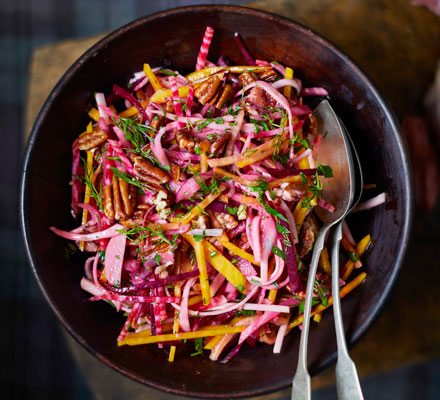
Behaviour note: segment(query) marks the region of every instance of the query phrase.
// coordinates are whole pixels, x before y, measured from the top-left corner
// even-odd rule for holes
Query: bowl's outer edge
[[[38,275],[33,259],[27,230],[26,207],[26,195],[27,179],[29,174],[27,170],[32,154],[34,142],[41,123],[51,103],[77,68],[95,52],[105,46],[121,33],[149,20],[166,16],[171,14],[202,10],[209,8],[221,11],[232,11],[238,13],[269,18],[280,24],[295,25],[305,32],[309,32],[315,35],[316,39],[322,42],[333,50],[339,57],[344,58],[351,67],[371,87],[372,93],[383,109],[395,132],[403,163],[404,175],[409,183],[405,201],[405,219],[403,228],[402,243],[396,261],[396,267],[376,307],[351,339],[348,347],[354,346],[365,334],[379,315],[396,282],[397,276],[400,270],[409,241],[414,209],[413,175],[405,141],[395,117],[387,103],[381,96],[375,86],[363,71],[336,46],[309,28],[297,22],[271,13],[241,6],[209,5],[201,5],[176,8],[142,17],[116,30],[99,41],[82,55],[64,74],[53,89],[45,102],[36,119],[24,153],[20,187],[20,226],[24,240],[26,252],[33,274],[44,296],[67,331],[83,346],[92,354],[115,370],[140,382],[160,390],[184,396],[214,398],[247,397],[265,394],[288,387],[291,383],[290,381],[280,382],[264,389],[245,393],[239,392],[220,394],[204,393],[171,389],[165,386],[158,385],[119,366],[99,353],[96,349],[90,346],[74,328],[69,325],[49,295]],[[323,369],[336,360],[336,351],[329,358]]]

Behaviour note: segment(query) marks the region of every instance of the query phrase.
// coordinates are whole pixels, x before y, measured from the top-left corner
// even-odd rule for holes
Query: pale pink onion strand
[[[373,208],[385,203],[387,197],[385,192],[384,194],[384,192],[364,202],[358,204],[352,211],[352,212],[356,212]]]

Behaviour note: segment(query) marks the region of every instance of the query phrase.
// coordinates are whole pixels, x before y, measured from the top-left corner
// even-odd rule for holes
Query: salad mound
[[[68,232],[52,227],[53,233],[75,242],[79,249],[90,254],[85,263],[81,287],[93,296],[90,301],[106,300],[127,318],[117,339],[118,346],[156,343],[169,349],[169,361],[174,361],[177,347],[191,339],[194,343],[193,357],[209,351],[211,360],[229,361],[245,342],[254,347],[257,341],[273,345],[273,353],[279,353],[285,336],[295,327],[301,325],[310,256],[320,223],[314,212],[314,207],[322,207],[331,212],[335,208],[321,196],[323,180],[333,177],[331,166],[317,164],[315,158],[326,132],[319,132],[317,122],[306,102],[307,96],[329,96],[322,87],[304,87],[291,68],[272,62],[253,59],[238,33],[234,35],[248,65],[235,65],[224,55],[214,64],[207,57],[214,30],[207,26],[194,71],[186,76],[169,68],[144,66],[124,87],[114,84],[112,93],[95,93],[96,108],[89,110],[90,122],[72,145],[72,214],[81,220],[80,227]],[[365,280],[365,272],[347,283],[353,269],[362,266],[360,258],[371,242],[369,234],[356,243],[344,222],[343,244],[347,261],[341,272],[341,298]],[[327,251],[324,247],[315,281],[312,316],[319,322],[323,310],[331,306],[331,269]]]

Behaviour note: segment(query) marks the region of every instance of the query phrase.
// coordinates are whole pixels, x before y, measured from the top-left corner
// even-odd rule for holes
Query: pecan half
[[[252,88],[247,98],[245,103],[246,109],[251,108],[256,108],[258,112],[263,112],[266,107],[275,107],[276,103],[275,99],[271,96],[263,89],[257,86]]]
[[[232,87],[230,84],[226,84],[223,89],[223,90],[220,95],[216,105],[217,110],[218,109],[220,109],[228,102],[232,95]]]
[[[112,185],[108,185],[103,187],[103,204],[104,212],[107,217],[112,220],[115,216],[114,212],[112,196]]]
[[[239,75],[238,78],[240,82],[241,86],[246,86],[256,81],[256,79],[254,75],[250,72],[249,71],[245,71]]]
[[[303,127],[304,132],[313,135],[317,135],[318,133],[318,124],[316,118],[311,114],[310,114],[306,116],[304,120],[304,129]]]
[[[99,130],[92,132],[88,132],[81,134],[78,140],[78,149],[83,150],[87,151],[98,146],[106,141],[108,137],[107,133],[101,130]]]
[[[229,141],[231,137],[231,133],[227,132],[222,135],[216,139],[216,141],[211,144],[211,146],[210,153],[214,155],[214,156],[218,156],[223,150],[225,146],[225,144]]]
[[[319,231],[319,228],[317,224],[312,215],[309,215],[304,221],[299,233],[299,245],[298,254],[301,259],[310,252],[313,247],[314,242],[317,235]]]
[[[130,184],[124,180],[118,177],[119,189],[120,193],[123,207],[124,211],[129,219],[133,214],[136,202],[136,187]]]
[[[113,197],[114,215],[116,220],[123,220],[127,219],[127,216],[124,210],[120,191],[119,180],[115,175],[112,182],[113,193]]]
[[[124,220],[119,221],[121,225],[125,226],[126,227],[133,227],[137,226],[142,225],[145,212],[145,210],[136,210],[133,214],[131,218]]]
[[[204,105],[217,94],[217,91],[221,84],[221,80],[216,76],[212,76],[201,83],[201,84],[194,92],[195,97],[197,97],[200,103]]]
[[[154,166],[150,161],[146,159],[141,156],[135,155],[131,155],[131,159],[135,166],[133,166],[135,175],[140,179],[145,182],[158,186],[163,183],[169,182],[170,178],[166,172],[159,168]]]
[[[176,131],[175,133],[175,137],[178,145],[180,149],[185,150],[191,153],[195,153],[195,146],[199,144],[199,140],[197,137],[193,136],[190,137],[188,134],[182,131]]]
[[[264,71],[259,74],[258,77],[261,80],[263,80],[267,82],[273,82],[278,76],[276,71],[272,69],[270,69],[265,71]]]

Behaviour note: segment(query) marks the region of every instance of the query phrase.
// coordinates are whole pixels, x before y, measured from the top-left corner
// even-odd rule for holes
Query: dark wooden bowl
[[[372,235],[375,248],[364,257],[365,271],[369,273],[366,282],[343,301],[343,312],[348,341],[352,346],[366,332],[382,307],[395,281],[407,245],[412,214],[412,187],[408,159],[402,137],[393,115],[373,85],[350,59],[328,42],[305,27],[284,18],[252,9],[224,6],[194,6],[167,11],[140,19],[112,33],[87,51],[65,74],[49,96],[36,121],[26,150],[21,187],[21,218],[28,256],[34,274],[45,296],[58,318],[73,337],[100,360],[129,377],[155,388],[178,394],[198,397],[225,398],[259,395],[287,387],[290,383],[295,370],[299,340],[299,329],[287,336],[281,355],[274,355],[270,346],[262,345],[252,348],[245,346],[238,356],[225,365],[210,361],[207,357],[183,357],[178,354],[175,362],[170,365],[164,352],[155,346],[117,348],[116,339],[123,322],[122,317],[106,304],[85,302],[88,295],[80,289],[79,281],[83,273],[83,256],[79,255],[67,260],[64,256],[66,241],[49,231],[49,225],[67,229],[76,226],[69,213],[70,193],[71,143],[88,121],[87,113],[96,91],[109,92],[114,82],[123,85],[146,61],[153,66],[171,62],[173,67],[189,72],[193,69],[206,24],[216,29],[209,57],[213,60],[225,53],[237,64],[245,63],[233,39],[234,31],[239,31],[253,54],[263,60],[276,60],[295,69],[295,75],[309,85],[324,86],[331,95],[331,102],[351,133],[362,158],[367,183],[377,183],[377,192],[386,191],[389,196],[386,205],[352,217],[355,234],[359,237],[367,233]],[[312,326],[309,341],[309,368],[314,375],[335,360],[335,340],[332,312],[327,311],[318,327]]]

